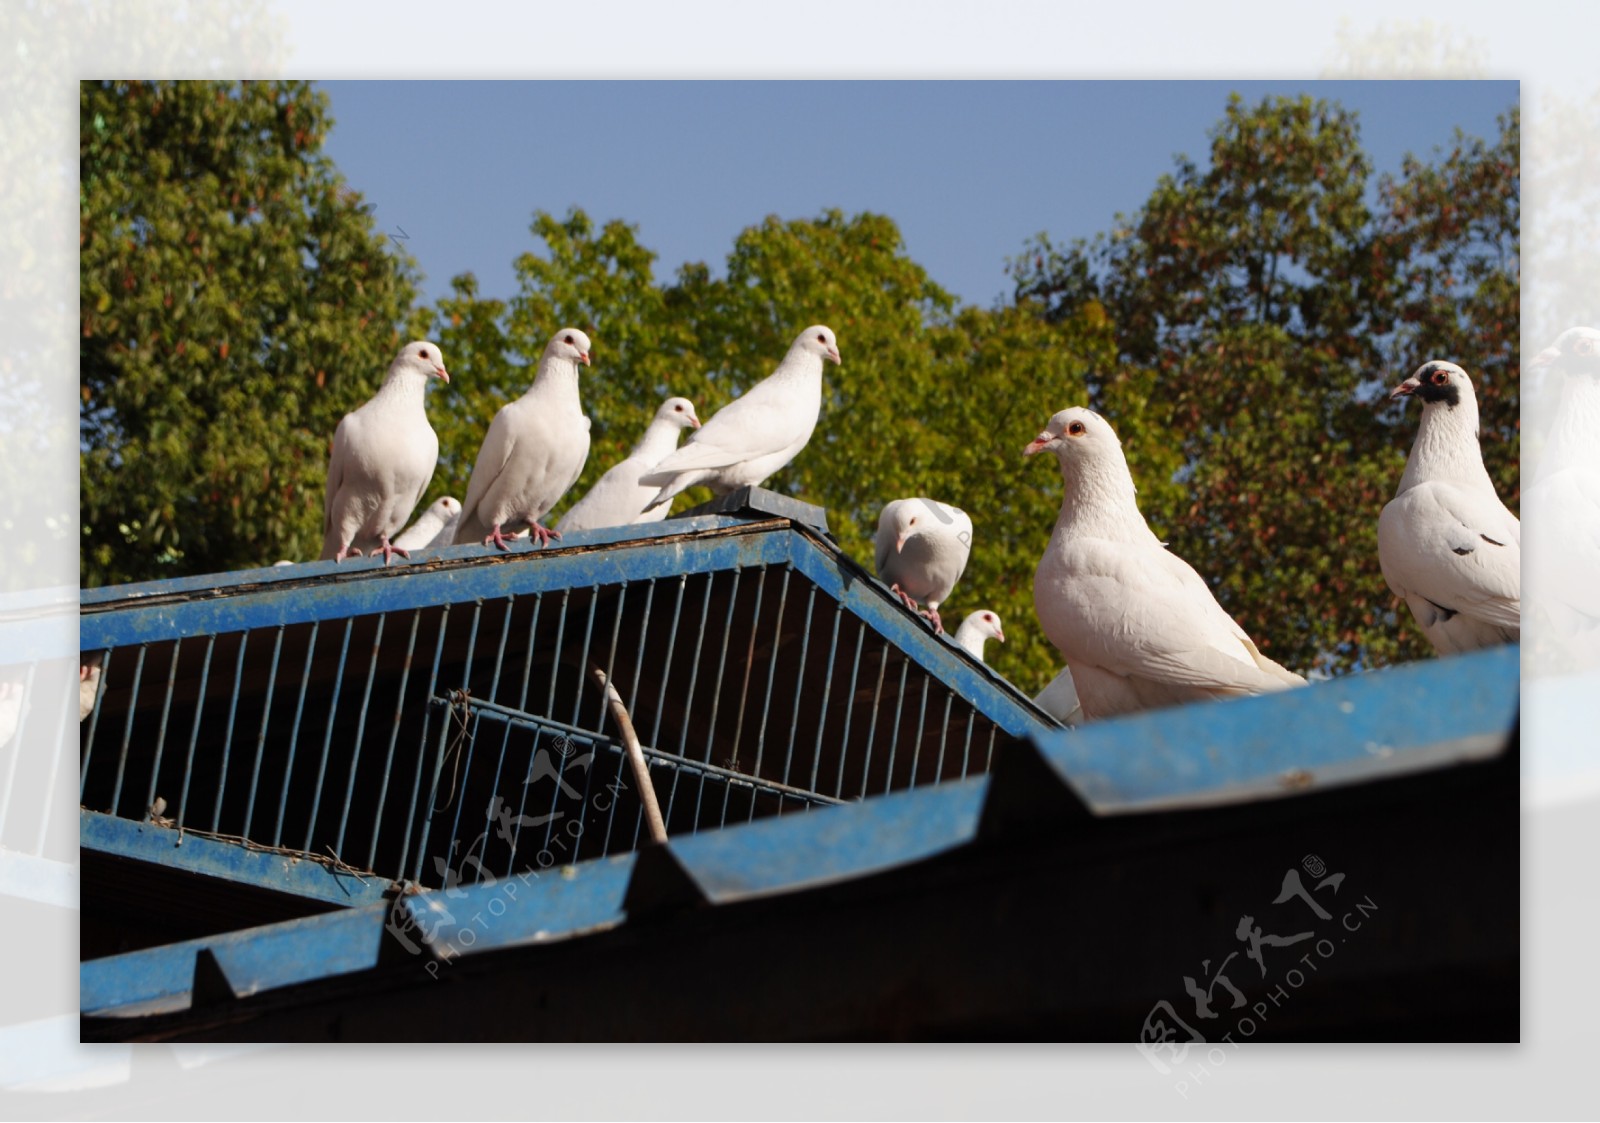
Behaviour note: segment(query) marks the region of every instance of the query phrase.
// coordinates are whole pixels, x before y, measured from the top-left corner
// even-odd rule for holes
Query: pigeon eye
[[[1436,385],[1444,385],[1448,380],[1448,376],[1445,371],[1441,370],[1434,373],[1432,380]]]
[[[421,359],[426,360],[429,358],[428,352],[426,348],[420,348],[418,354]]]
[[[825,335],[819,334],[816,339],[820,342],[826,343]]]
[[[1075,436],[1082,436],[1086,431],[1086,426],[1080,421],[1074,421],[1069,425],[1068,430],[1069,434]]]
[[[570,344],[574,344],[573,336],[569,335],[564,338],[564,342]]]

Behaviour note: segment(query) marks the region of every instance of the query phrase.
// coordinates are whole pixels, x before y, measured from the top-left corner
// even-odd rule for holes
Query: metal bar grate
[[[464,568],[452,584],[424,567],[329,584],[288,583],[270,594],[250,589],[251,610],[182,604],[163,638],[148,619],[119,620],[148,602],[107,603],[84,615],[85,650],[102,650],[102,688],[91,719],[80,726],[83,806],[126,818],[142,818],[157,798],[187,830],[351,862],[385,877],[443,886],[632,849],[642,837],[643,810],[601,692],[584,689],[592,664],[615,681],[642,739],[651,780],[671,836],[961,777],[986,766],[997,745],[1037,718],[992,686],[969,697],[929,667],[966,658],[906,649],[905,614],[887,598],[844,582],[831,588],[795,561],[792,550],[818,548],[786,530],[755,535],[735,551],[721,538],[706,557],[629,566],[601,552],[575,584],[559,550],[515,564]],[[425,582],[438,601],[426,604],[410,583]],[[168,725],[188,735],[166,752]]]

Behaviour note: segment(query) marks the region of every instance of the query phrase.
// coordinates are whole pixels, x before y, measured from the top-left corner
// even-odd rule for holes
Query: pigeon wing
[[[1210,587],[1191,565],[1162,546],[1157,555],[1165,567],[1188,593],[1191,601],[1204,616],[1208,627],[1216,636],[1219,648],[1226,649],[1226,642],[1221,639],[1224,634],[1231,635],[1243,648],[1259,668],[1271,676],[1287,684],[1303,684],[1305,680],[1262,653],[1246,632],[1221,606]]]
[[[1520,530],[1496,498],[1436,482],[1417,485],[1387,504],[1380,516],[1378,530],[1380,566],[1391,589],[1399,596],[1420,595],[1438,607],[1503,627],[1520,627]]]
[[[1193,569],[1163,549],[1131,548],[1102,540],[1077,544],[1073,551],[1074,584],[1079,586],[1072,613],[1082,620],[1068,620],[1068,626],[1078,625],[1090,654],[1085,661],[1122,675],[1233,694],[1253,693],[1287,684],[1287,680],[1258,666],[1236,623],[1223,611]],[[1194,579],[1185,576],[1169,559],[1178,561]]]
[[[350,415],[346,415],[337,426],[333,438],[326,484],[325,513],[324,530],[325,536],[332,533],[334,525],[334,513],[336,504],[344,479],[350,421]]]
[[[645,485],[664,486],[684,472],[724,468],[783,450],[804,435],[786,384],[768,379],[758,384],[719,411],[690,437],[689,441],[668,455],[639,481]]]
[[[557,529],[586,529],[628,524],[641,513],[654,491],[639,487],[640,463],[630,456],[608,470],[562,517]]]
[[[894,500],[884,506],[881,512],[877,529],[874,535],[874,551],[876,573],[886,581],[891,579],[888,575],[890,566],[895,555],[893,524],[894,512],[904,500]]]
[[[479,522],[478,508],[504,470],[516,445],[513,420],[514,415],[507,412],[517,403],[510,403],[499,411],[491,422],[476,459],[462,507],[460,529]]]

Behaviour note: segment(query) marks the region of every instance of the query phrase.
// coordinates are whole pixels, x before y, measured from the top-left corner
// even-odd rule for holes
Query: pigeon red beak
[[[436,365],[434,368],[435,375],[447,384],[451,381],[445,368],[441,365]]]
[[[998,641],[1002,643],[1006,642],[1004,634],[1002,629],[996,628],[996,637]]]
[[[586,352],[580,352],[578,356],[579,361],[584,365],[591,365],[589,354]]]
[[[1042,451],[1053,439],[1052,435],[1047,432],[1041,432],[1038,436],[1025,447],[1023,451],[1023,456],[1032,456]]]
[[[840,354],[836,347],[829,347],[826,352],[827,356],[837,365],[842,365]]]
[[[1395,400],[1413,395],[1421,386],[1421,382],[1416,378],[1409,378],[1393,389],[1390,394],[1390,400]]]
[[[697,417],[692,417],[689,419],[691,428],[698,429],[703,425]]]
[[[1561,357],[1561,353],[1556,347],[1549,347],[1538,353],[1524,365],[1524,369],[1537,369],[1549,365]]]

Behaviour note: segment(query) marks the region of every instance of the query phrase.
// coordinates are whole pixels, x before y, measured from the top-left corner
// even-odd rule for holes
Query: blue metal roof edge
[[[401,898],[412,930],[424,935],[438,958],[564,939],[619,926],[631,918],[672,907],[729,904],[758,897],[805,890],[887,871],[966,845],[976,838],[985,789],[982,777],[904,792],[802,814],[771,818],[684,837],[636,852],[526,873],[469,886],[409,894]]]
[[[384,572],[380,564],[367,564],[363,573],[350,572],[341,579],[310,584],[319,609],[312,611],[308,601],[277,596],[285,579],[266,581],[228,596],[199,596],[211,587],[192,586],[192,578],[160,590],[163,600],[141,605],[138,600],[156,595],[153,591],[123,598],[116,610],[83,614],[80,627],[84,651],[149,642],[208,631],[216,633],[307,622],[314,619],[402,611],[514,594],[521,595],[636,580],[659,579],[789,560],[789,534],[717,535],[693,542],[690,550],[681,542],[662,543],[644,539],[627,539],[631,548],[611,551],[557,549],[508,555],[513,561],[490,564],[439,566],[423,561]],[[197,594],[193,600],[164,599],[185,590]],[[481,552],[481,547],[461,546],[445,553]],[[320,569],[330,570],[336,563],[313,563]],[[232,582],[214,588],[235,587],[249,582]]]
[[[383,902],[349,910],[340,910],[230,933],[194,939],[170,945],[86,961],[80,964],[80,1013],[131,1016],[183,1010],[200,1001],[241,997],[318,979],[370,969],[378,964],[389,905]]]
[[[72,658],[76,652],[76,590],[69,586],[48,586],[0,594],[0,663],[17,664],[60,658]]]
[[[983,835],[996,807],[1036,795],[1041,773],[1060,783],[1056,797],[1034,805],[1045,829],[1080,827],[1085,817],[1061,812],[1085,806],[1103,816],[1299,795],[1327,785],[1372,782],[1488,758],[1501,753],[1516,722],[1518,649],[1511,647],[1379,671],[1237,702],[1194,705],[1044,736],[1014,752],[1048,771],[997,767],[993,774],[688,836],[643,851],[478,884],[402,895],[393,917],[375,905],[342,913],[371,932],[357,940],[343,930],[327,953],[302,939],[310,930],[298,921],[84,963],[86,1011],[149,1012],[173,1001],[175,980],[203,975],[205,947],[225,946],[214,958],[239,993],[245,944],[256,939],[270,942],[255,962],[272,962],[270,948],[293,945],[318,962],[248,976],[255,990],[363,968],[377,961],[350,954],[389,926],[402,947],[431,963],[495,949],[567,939],[625,924],[630,917],[676,906],[714,906],[874,875],[968,845]],[[1381,742],[1361,740],[1362,733],[1392,720]],[[1186,727],[1199,745],[1187,753],[1174,738]],[[1218,759],[1223,743],[1237,746],[1239,761]],[[1180,770],[1169,782],[1158,781],[1162,765]],[[1246,731],[1241,739],[1222,736],[1234,725]]]
[[[1517,720],[1520,694],[1520,649],[1516,644],[1332,679],[1277,693],[1166,709],[1037,736],[1033,750],[1096,815],[1122,814],[1239,802],[1440,767],[1499,754]]]
[[[407,564],[384,567],[380,561],[322,562],[85,591],[80,642],[83,650],[95,650],[206,632],[217,633],[383,611],[394,612],[468,600],[729,570],[753,565],[791,563],[819,588],[890,641],[922,667],[995,716],[1010,735],[1020,737],[1057,726],[1008,680],[955,645],[949,636],[935,636],[924,621],[901,604],[882,583],[809,524],[788,520],[782,531],[759,529],[763,522],[728,516],[704,517],[572,533],[557,548],[496,554],[476,546],[453,547]],[[314,586],[317,609],[273,595],[287,588]],[[619,545],[626,549],[597,551],[594,547]],[[694,540],[695,533],[723,532]]]
[[[622,544],[649,544],[652,540],[708,531],[737,532],[758,523],[779,521],[775,515],[757,518],[715,515],[565,533],[556,545],[544,548],[532,546],[522,539],[509,551],[469,544],[415,553],[411,561],[397,561],[386,566],[381,559],[355,558],[342,562],[314,561],[79,590],[79,608],[119,607],[126,602],[178,595],[214,595],[231,589],[292,584],[333,577],[346,579],[402,576],[418,571],[460,568],[461,563],[511,564],[584,548]]]
[[[128,1016],[182,1011],[201,988],[209,954],[234,995],[245,995],[376,967],[384,930],[396,937],[395,960],[410,952],[424,968],[465,955],[576,938],[673,906],[727,904],[756,897],[806,890],[903,866],[970,843],[976,836],[986,781],[979,777],[938,787],[898,793],[802,815],[772,818],[677,840],[641,851],[444,889],[404,893],[391,906],[382,903],[87,961],[80,965],[82,1014]]]
[[[80,848],[263,888],[342,906],[358,906],[381,900],[394,883],[378,875],[337,869],[310,855],[246,847],[236,842],[213,839],[205,835],[80,809]]]

